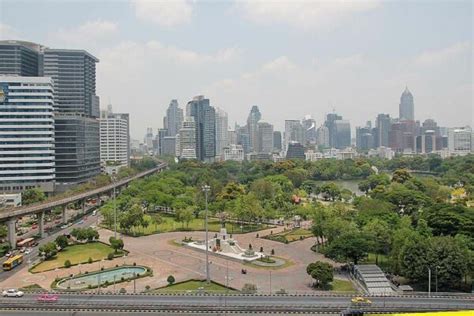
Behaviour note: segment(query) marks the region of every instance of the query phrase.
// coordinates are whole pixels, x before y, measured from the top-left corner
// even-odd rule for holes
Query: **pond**
[[[364,194],[363,192],[359,190],[358,185],[364,179],[356,179],[352,180],[336,180],[320,181],[316,181],[317,185],[321,185],[323,184],[332,182],[343,188],[347,189],[359,196]]]
[[[80,290],[97,287],[99,283],[102,285],[107,283],[110,284],[126,281],[141,276],[145,275],[147,272],[147,268],[142,266],[125,266],[121,267],[94,272],[87,274],[76,275],[71,278],[67,278],[62,280],[57,283],[56,287],[60,289]]]

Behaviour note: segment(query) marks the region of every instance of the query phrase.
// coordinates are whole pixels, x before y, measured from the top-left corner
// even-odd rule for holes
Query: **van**
[[[92,216],[96,216],[97,212],[97,210],[95,210],[92,212]]]

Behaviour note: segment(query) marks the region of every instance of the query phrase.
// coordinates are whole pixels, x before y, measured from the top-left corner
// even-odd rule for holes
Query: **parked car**
[[[52,294],[42,294],[38,296],[37,299],[38,302],[56,302],[58,299],[58,295]]]
[[[21,297],[25,294],[23,292],[16,289],[8,289],[3,291],[2,294],[3,297]]]
[[[364,297],[353,297],[351,301],[352,305],[357,306],[371,306],[372,302],[368,299]]]
[[[10,251],[6,253],[5,256],[8,257],[12,256],[14,254]]]
[[[66,224],[63,225],[59,228],[64,229],[68,227],[68,225]]]
[[[25,254],[29,254],[33,251],[32,250],[31,248],[27,248],[24,252]]]
[[[37,229],[38,227],[38,225],[37,224],[33,224],[31,227],[31,229]]]

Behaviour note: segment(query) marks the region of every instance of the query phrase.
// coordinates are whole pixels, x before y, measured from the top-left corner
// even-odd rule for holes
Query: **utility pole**
[[[431,297],[431,270],[429,266],[428,269],[428,297]]]
[[[203,185],[202,189],[205,194],[205,238],[206,252],[205,250],[206,258],[206,280],[207,284],[210,284],[210,278],[209,263],[208,256],[209,246],[208,241],[209,243],[208,236],[208,193],[210,190],[210,186],[206,185]]]

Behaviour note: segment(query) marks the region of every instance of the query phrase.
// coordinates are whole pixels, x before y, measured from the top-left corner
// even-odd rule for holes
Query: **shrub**
[[[66,260],[64,263],[64,266],[67,268],[71,267],[71,263],[70,260]]]
[[[107,255],[107,259],[109,260],[112,260],[114,257],[114,253],[110,253]]]
[[[127,292],[125,288],[121,288],[119,291],[120,294],[126,294]]]
[[[133,262],[133,266],[136,266],[136,262]]]
[[[93,261],[91,257],[88,258],[88,262],[90,265]]]
[[[263,247],[260,247],[260,252],[263,252]]]
[[[271,251],[271,255],[275,255],[275,252],[273,248]]]
[[[257,291],[257,286],[254,284],[246,283],[243,287],[241,292],[244,294],[255,294]]]
[[[151,285],[146,285],[145,288],[146,291],[149,291],[151,287],[149,286]]]
[[[175,283],[175,279],[173,275],[169,275],[167,279],[168,284],[171,285]]]
[[[304,239],[302,235],[300,235],[299,239],[302,240]]]
[[[259,238],[259,234],[257,232],[256,237],[257,238]]]

